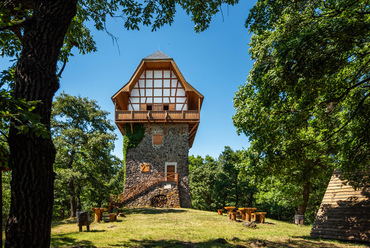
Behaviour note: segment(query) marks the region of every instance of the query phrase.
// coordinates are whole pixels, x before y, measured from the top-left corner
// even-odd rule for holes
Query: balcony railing
[[[127,111],[117,110],[115,114],[116,121],[130,122],[135,121],[163,121],[173,122],[180,121],[199,121],[200,116],[198,110],[176,111]]]

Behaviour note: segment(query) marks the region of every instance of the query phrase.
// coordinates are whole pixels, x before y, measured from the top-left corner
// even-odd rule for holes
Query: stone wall
[[[166,202],[160,207],[176,208],[180,207],[179,191],[177,186],[176,183],[160,183],[160,184],[153,187],[149,189],[144,193],[141,194],[137,196],[132,200],[127,201],[125,204],[126,207],[144,207],[153,206],[152,203],[153,198],[160,196],[164,196],[166,198]]]
[[[165,172],[166,162],[176,163],[176,168],[179,178],[179,185],[178,187],[181,207],[191,207],[190,193],[189,189],[188,170],[189,132],[187,124],[183,124],[183,132],[181,135],[181,124],[166,124],[165,130],[166,134],[164,134],[164,124],[150,124],[150,135],[148,131],[148,125],[145,123],[145,132],[144,137],[140,144],[135,148],[128,149],[126,157],[126,174],[125,189],[128,189],[145,180],[158,172],[163,173]],[[162,134],[162,145],[153,145],[153,134]],[[141,173],[141,163],[149,164],[149,173]]]

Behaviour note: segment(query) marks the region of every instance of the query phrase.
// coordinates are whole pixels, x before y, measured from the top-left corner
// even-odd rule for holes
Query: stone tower
[[[192,145],[199,125],[200,111],[204,97],[186,81],[172,58],[159,51],[143,59],[127,84],[122,87],[112,98],[115,108],[115,122],[123,136],[128,132],[134,134],[138,124],[144,132],[141,142],[135,147],[127,150],[126,159],[126,175],[124,192],[118,196],[114,196],[114,201],[127,206],[186,207],[191,207],[188,174],[188,152]]]

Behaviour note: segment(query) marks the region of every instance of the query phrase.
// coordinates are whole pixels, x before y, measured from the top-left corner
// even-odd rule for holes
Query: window
[[[149,173],[149,169],[150,169],[149,163],[142,163],[140,164],[141,166],[141,173]]]
[[[163,105],[163,110],[169,110],[169,105]]]
[[[147,110],[152,110],[152,105],[147,105]]]
[[[162,145],[162,142],[163,138],[162,134],[153,134],[153,145]]]

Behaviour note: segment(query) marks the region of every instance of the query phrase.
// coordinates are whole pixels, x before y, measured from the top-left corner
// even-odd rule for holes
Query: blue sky
[[[246,82],[249,71],[253,64],[248,53],[248,44],[250,40],[250,34],[244,26],[245,20],[255,1],[243,1],[235,6],[222,6],[223,16],[219,13],[214,17],[208,30],[198,34],[194,30],[194,25],[183,11],[178,8],[173,26],[166,26],[155,32],[151,32],[151,28],[142,26],[140,31],[126,31],[121,20],[110,20],[107,25],[109,31],[118,37],[118,45],[113,43],[111,38],[104,32],[92,31],[97,44],[98,51],[92,54],[80,55],[75,51],[75,56],[71,58],[62,75],[61,86],[56,95],[65,92],[72,95],[78,95],[92,99],[97,100],[102,109],[110,112],[109,118],[114,122],[114,107],[110,97],[128,81],[143,58],[159,50],[173,58],[186,80],[205,97],[201,113],[200,125],[193,146],[189,151],[189,155],[196,155],[217,157],[224,150],[224,146],[229,146],[233,149],[237,150],[250,147],[246,135],[238,136],[232,122],[232,115],[234,114],[233,97],[239,86]],[[114,154],[122,159],[122,136],[117,128],[117,138]]]

